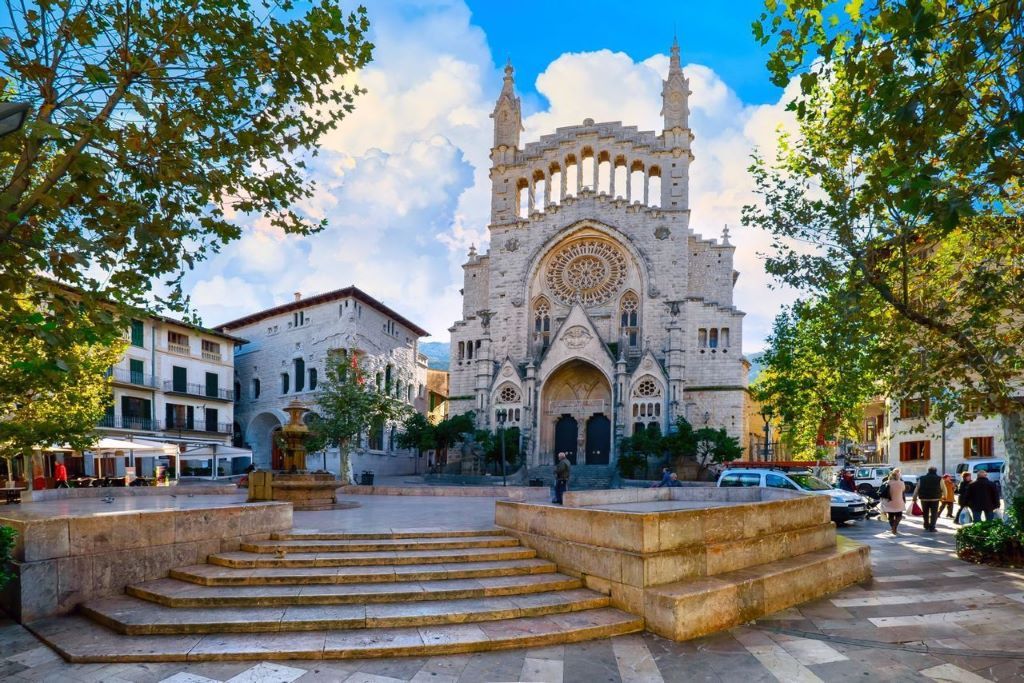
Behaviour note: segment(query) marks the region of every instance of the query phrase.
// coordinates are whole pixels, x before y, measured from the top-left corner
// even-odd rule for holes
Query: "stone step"
[[[275,533],[270,536],[274,540],[357,540],[441,538],[454,538],[492,536],[504,536],[507,532],[497,528],[473,530],[434,530],[428,529],[379,532],[334,532],[317,530],[305,531],[295,531],[284,533]]]
[[[536,557],[536,551],[527,547],[489,549],[485,548],[423,551],[395,551],[356,553],[320,552],[292,552],[279,557],[272,555],[242,551],[220,553],[208,556],[208,563],[220,566],[242,568],[321,567],[343,567],[389,565],[434,564],[528,559]]]
[[[353,583],[426,581],[463,578],[472,578],[551,573],[556,571],[555,564],[545,560],[533,558],[513,560],[466,562],[454,562],[442,564],[393,565],[383,564],[367,566],[335,567],[296,567],[240,569],[209,564],[196,565],[170,570],[170,577],[192,583],[206,585],[250,585],[293,584],[305,585],[322,584],[349,584]]]
[[[607,607],[611,598],[586,589],[576,589],[519,596],[407,602],[340,605],[303,605],[287,607],[234,607],[170,608],[129,596],[121,596],[90,602],[80,606],[81,613],[119,633],[130,635],[236,633],[254,633],[349,629],[375,629],[493,621],[558,614]]]
[[[469,624],[448,624],[417,627],[267,633],[254,638],[251,634],[121,635],[82,616],[54,617],[28,624],[30,629],[68,661],[78,663],[178,662],[307,659],[347,659],[404,656],[431,656],[515,648],[545,647],[636,632],[643,629],[643,619],[608,607],[536,617],[527,617]]]
[[[521,595],[550,591],[575,589],[581,586],[581,580],[558,573],[545,573],[464,579],[445,579],[433,581],[400,581],[384,583],[363,583],[332,585],[307,585],[213,586],[199,585],[174,579],[160,579],[130,586],[126,590],[129,595],[170,607],[252,607],[267,606],[363,604],[444,599],[455,599]]]
[[[340,551],[358,552],[459,549],[513,547],[519,545],[519,541],[513,537],[492,535],[484,536],[463,537],[454,539],[424,537],[404,539],[348,540],[296,539],[258,541],[240,544],[241,549],[252,553],[270,553],[282,551],[293,552],[327,552]]]

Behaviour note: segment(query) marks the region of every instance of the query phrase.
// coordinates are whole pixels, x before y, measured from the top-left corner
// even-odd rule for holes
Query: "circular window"
[[[547,264],[546,281],[548,288],[565,303],[580,303],[584,305],[600,304],[610,299],[625,282],[627,261],[623,252],[608,242],[594,239],[586,239],[573,242],[558,249]]]
[[[507,404],[516,403],[520,403],[520,395],[517,389],[513,386],[509,385],[505,385],[500,391],[498,397],[498,403]]]
[[[634,388],[634,396],[649,397],[660,396],[661,392],[659,387],[655,381],[651,379],[644,379]]]

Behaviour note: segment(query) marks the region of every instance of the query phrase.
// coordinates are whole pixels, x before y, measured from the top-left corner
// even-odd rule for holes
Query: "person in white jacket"
[[[888,497],[881,497],[881,508],[888,518],[892,535],[898,535],[898,527],[905,511],[905,484],[901,477],[901,472],[900,468],[894,468],[883,485],[888,487]]]

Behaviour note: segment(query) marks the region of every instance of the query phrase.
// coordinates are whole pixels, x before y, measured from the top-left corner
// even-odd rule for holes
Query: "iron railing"
[[[220,400],[230,401],[234,401],[234,391],[230,389],[222,389],[210,390],[205,385],[194,383],[183,383],[172,380],[164,380],[164,391],[172,393],[184,394]]]

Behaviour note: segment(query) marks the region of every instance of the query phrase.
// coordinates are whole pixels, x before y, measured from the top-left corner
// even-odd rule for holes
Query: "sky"
[[[679,37],[684,72],[690,80],[690,104],[695,160],[691,167],[691,229],[705,237],[718,237],[727,223],[737,249],[734,266],[740,273],[734,303],[745,312],[744,353],[760,351],[779,307],[795,298],[791,291],[774,288],[759,256],[771,244],[768,236],[740,226],[741,207],[753,200],[747,166],[755,146],[771,155],[779,127],[793,128],[785,104],[793,94],[770,85],[765,67],[766,50],[754,42],[750,28],[762,5],[750,0],[724,2],[517,2],[437,0],[369,0],[372,42],[376,45],[373,63],[348,79],[368,89],[339,127],[325,136],[309,168],[317,193],[297,208],[314,219],[326,218],[330,227],[312,237],[286,236],[259,217],[236,216],[244,235],[187,275],[185,286],[205,324],[214,325],[290,300],[297,291],[307,296],[354,284],[431,332],[431,340],[448,341],[448,329],[461,313],[462,265],[471,244],[484,251],[488,244],[490,114],[501,86],[504,61],[511,58],[523,107],[525,144],[559,127],[591,118],[660,131],[660,91],[673,34]]]

